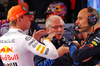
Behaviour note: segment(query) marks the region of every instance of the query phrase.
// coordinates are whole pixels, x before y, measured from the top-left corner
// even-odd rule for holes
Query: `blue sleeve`
[[[74,43],[70,45],[70,50],[69,48],[70,52],[70,56],[72,57],[73,52],[77,49],[76,45]],[[73,61],[74,64],[76,65],[80,64]]]
[[[76,45],[73,43],[74,44],[70,45],[69,49],[70,47],[69,51],[70,49],[70,52],[71,58],[74,51],[75,50],[77,49]]]
[[[35,55],[34,58],[34,65],[37,66],[50,66],[56,61],[48,59]]]
[[[55,61],[54,60],[46,59],[44,60],[39,63],[38,62],[38,66],[51,66]]]

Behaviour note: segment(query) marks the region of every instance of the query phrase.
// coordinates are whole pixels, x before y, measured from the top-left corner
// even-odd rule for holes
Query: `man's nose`
[[[78,24],[79,24],[79,20],[77,19],[75,23]]]
[[[58,27],[58,31],[64,30],[60,27]]]

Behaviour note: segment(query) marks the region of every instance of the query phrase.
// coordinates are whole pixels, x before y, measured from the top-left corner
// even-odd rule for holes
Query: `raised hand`
[[[42,36],[47,34],[48,33],[44,30],[40,30],[36,32],[36,30],[34,30],[33,37],[38,41],[41,37]]]

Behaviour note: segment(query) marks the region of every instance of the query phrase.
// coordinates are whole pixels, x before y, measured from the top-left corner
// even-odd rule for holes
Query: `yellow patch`
[[[50,41],[50,39],[45,39],[48,41]]]
[[[92,41],[92,44],[96,46],[97,46],[97,43],[94,41]]]
[[[36,49],[36,51],[39,51],[42,46],[43,45],[38,45]]]

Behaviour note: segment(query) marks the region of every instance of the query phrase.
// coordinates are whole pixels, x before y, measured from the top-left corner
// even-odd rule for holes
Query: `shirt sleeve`
[[[46,39],[43,41],[44,45],[40,43],[32,37],[27,35],[26,35],[22,37],[23,40],[22,47],[24,51],[30,51],[35,54],[49,59],[55,59],[59,57],[57,56],[59,56],[57,51],[54,45],[47,39]],[[23,39],[23,37],[24,37],[24,38]]]
[[[94,36],[89,39],[87,44],[83,45],[81,49],[77,49],[75,44],[71,44],[70,49],[70,54],[73,60],[76,64],[81,62],[87,59],[96,55],[100,53],[100,36],[98,35],[96,35]]]

